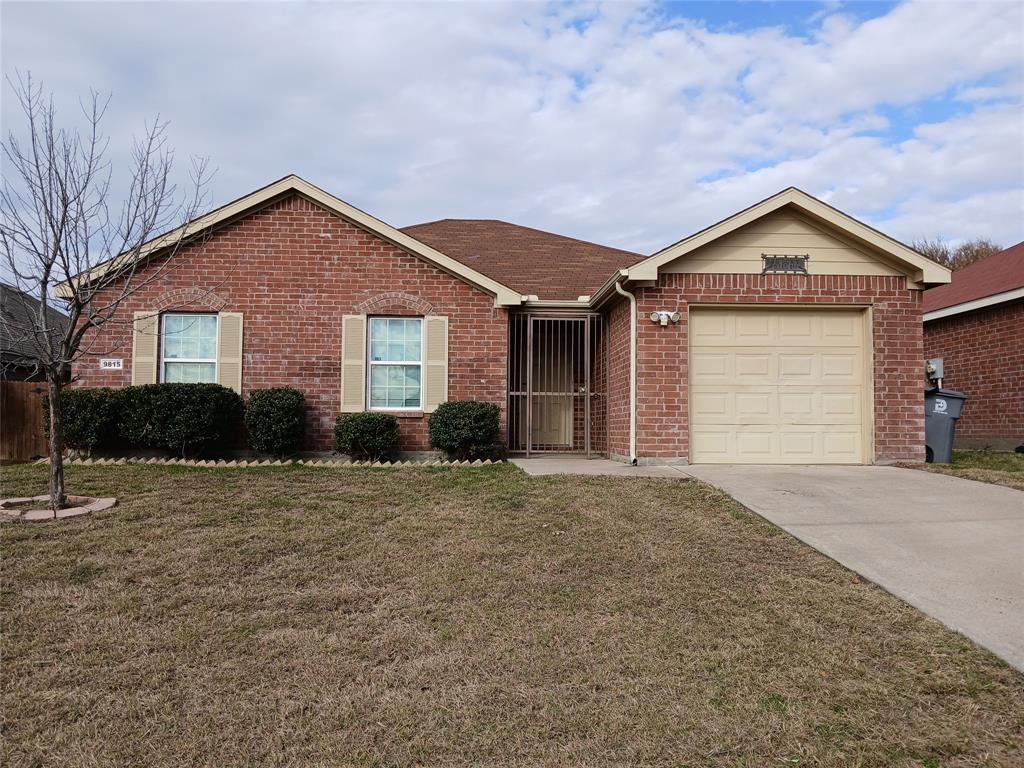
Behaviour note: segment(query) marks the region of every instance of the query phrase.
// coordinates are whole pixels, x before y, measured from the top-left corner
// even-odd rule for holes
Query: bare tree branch
[[[117,310],[128,298],[173,268],[173,255],[202,233],[189,231],[189,224],[206,204],[207,161],[192,160],[189,189],[182,195],[173,180],[174,155],[167,143],[167,123],[157,116],[131,148],[127,184],[116,214],[112,212],[112,167],[106,158],[110,140],[99,129],[110,102],[95,91],[80,103],[86,129],[70,130],[59,126],[53,99],[27,74],[6,79],[25,117],[24,141],[12,131],[3,140],[4,175],[0,193],[0,266],[15,289],[39,302],[29,311],[3,314],[3,335],[23,351],[23,360],[45,375],[48,386],[50,417],[51,506],[57,508],[65,503],[60,416],[60,395],[68,368],[97,343],[87,332],[116,320]],[[156,254],[145,254],[146,243],[167,232],[176,233]],[[68,321],[57,323],[47,308],[62,304]]]

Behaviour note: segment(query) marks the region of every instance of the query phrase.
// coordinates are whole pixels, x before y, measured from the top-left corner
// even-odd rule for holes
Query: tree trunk
[[[62,509],[66,503],[63,455],[63,440],[61,416],[61,397],[63,385],[59,373],[55,376],[48,373],[47,378],[50,431],[49,448],[50,467],[49,482],[50,507],[54,510]]]

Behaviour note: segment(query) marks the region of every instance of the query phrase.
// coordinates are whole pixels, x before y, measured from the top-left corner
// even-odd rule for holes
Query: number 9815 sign
[[[123,359],[100,359],[100,370],[123,370]]]

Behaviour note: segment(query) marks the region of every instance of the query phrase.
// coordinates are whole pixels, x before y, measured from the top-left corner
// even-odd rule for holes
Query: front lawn
[[[116,494],[123,504],[88,520],[1,526],[3,765],[293,766],[570,766],[1010,766],[1024,763],[1024,678],[988,653],[759,519],[716,490],[699,483],[652,479],[528,477],[511,466],[465,469],[276,468],[215,470],[148,466],[70,467],[68,487],[73,493]],[[4,495],[41,493],[45,486],[45,466],[3,468]]]
[[[951,464],[924,464],[902,465],[925,470],[1008,487],[1024,491],[1024,454],[1006,451],[964,450],[954,451]]]

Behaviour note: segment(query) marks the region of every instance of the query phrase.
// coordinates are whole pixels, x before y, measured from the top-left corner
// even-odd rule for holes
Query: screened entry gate
[[[607,450],[607,387],[608,367],[603,318],[596,314],[575,315],[513,314],[509,323],[508,420],[509,450],[517,454],[554,453],[605,454]]]

